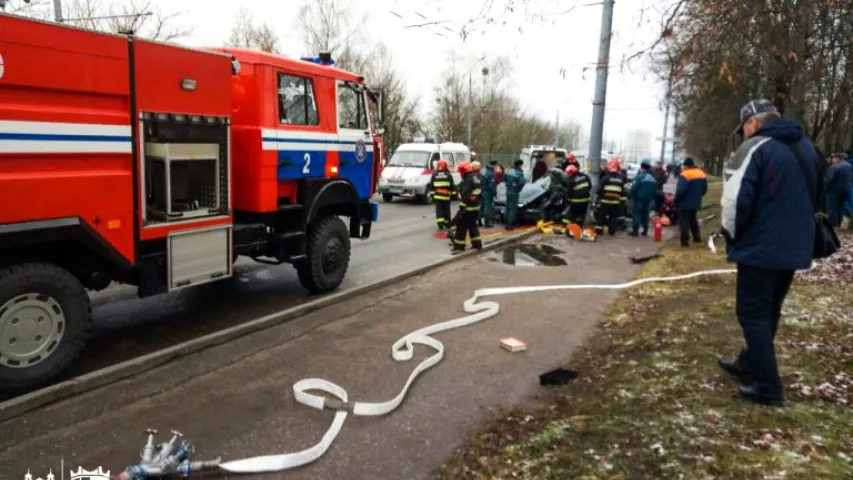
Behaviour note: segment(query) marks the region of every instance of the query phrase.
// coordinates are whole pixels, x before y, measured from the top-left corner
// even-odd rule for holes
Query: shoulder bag
[[[830,256],[837,252],[841,245],[840,241],[835,232],[826,214],[819,210],[818,205],[819,200],[824,193],[823,180],[820,169],[816,169],[817,181],[817,186],[814,185],[809,174],[806,161],[798,150],[794,146],[789,144],[788,147],[791,151],[799,164],[808,190],[814,214],[815,228],[814,246],[812,255],[814,259],[822,259]]]

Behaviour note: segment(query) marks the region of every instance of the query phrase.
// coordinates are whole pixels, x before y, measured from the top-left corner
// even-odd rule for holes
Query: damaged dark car
[[[551,176],[545,175],[533,182],[525,184],[519,194],[519,204],[517,212],[517,222],[521,225],[527,225],[536,223],[543,218],[543,209],[550,196],[553,180]],[[494,211],[500,222],[505,222],[506,208],[506,185],[502,182],[497,186],[497,190],[494,202]]]

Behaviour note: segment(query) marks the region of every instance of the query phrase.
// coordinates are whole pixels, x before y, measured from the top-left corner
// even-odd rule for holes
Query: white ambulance
[[[437,166],[438,160],[443,159],[447,162],[457,186],[461,181],[461,177],[455,168],[461,161],[470,161],[470,150],[466,145],[459,143],[407,143],[399,146],[383,168],[379,181],[378,190],[385,202],[392,202],[394,197],[403,196],[414,197],[418,203],[429,203],[428,190],[430,180]]]

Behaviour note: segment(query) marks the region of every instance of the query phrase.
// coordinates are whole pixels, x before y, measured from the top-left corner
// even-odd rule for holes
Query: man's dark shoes
[[[633,231],[628,234],[633,237],[638,237],[639,235],[640,234],[636,231]]]
[[[718,359],[718,365],[722,370],[739,380],[743,385],[751,385],[753,380],[751,374],[745,371],[738,365],[736,360]]]
[[[769,406],[783,406],[783,399],[780,397],[773,397],[765,395],[759,392],[755,385],[750,385],[748,386],[738,386],[738,394],[744,399],[754,403]]]

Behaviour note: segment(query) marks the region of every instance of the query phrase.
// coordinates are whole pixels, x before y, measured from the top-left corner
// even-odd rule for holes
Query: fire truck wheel
[[[81,282],[69,272],[55,265],[39,263],[19,264],[0,271],[0,389],[16,391],[47,383],[59,374],[74,361],[81,351],[89,335],[92,319],[90,300]]]
[[[316,294],[329,292],[337,288],[342,282],[348,269],[350,257],[350,247],[349,230],[343,221],[337,217],[327,217],[319,220],[310,227],[306,246],[307,260],[300,262],[295,265],[301,284],[309,291]]]
[[[384,202],[388,203],[392,203],[393,201],[393,195],[389,194],[382,194],[382,198]]]

